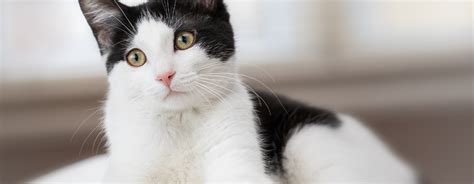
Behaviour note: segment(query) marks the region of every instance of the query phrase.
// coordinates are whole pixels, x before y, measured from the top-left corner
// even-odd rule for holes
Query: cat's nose
[[[165,86],[170,87],[171,83],[171,82],[173,78],[176,73],[175,71],[169,71],[158,75],[155,80],[164,84]]]

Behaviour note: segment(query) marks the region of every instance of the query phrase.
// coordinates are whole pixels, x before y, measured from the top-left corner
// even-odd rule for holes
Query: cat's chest
[[[231,145],[238,145],[246,147],[253,137],[247,136],[248,132],[252,132],[254,125],[250,117],[236,111],[227,112],[218,108],[212,108],[220,111],[201,111],[188,114],[183,114],[160,116],[147,116],[148,113],[136,114],[130,111],[126,113],[122,111],[108,111],[105,122],[107,134],[110,142],[110,153],[113,158],[112,163],[118,170],[115,175],[124,175],[140,181],[144,180],[149,181],[144,183],[200,183],[208,173],[210,166],[215,165],[221,156],[239,148]]]
[[[162,151],[159,156],[149,160],[148,163],[152,163],[152,167],[147,169],[145,177],[150,183],[155,183],[159,182],[164,183],[188,183],[191,181],[197,183],[201,180],[203,175],[202,170],[203,162],[205,153],[201,149],[196,147],[192,145],[185,145],[181,144],[174,147],[169,147],[168,150]]]
[[[135,152],[133,156],[129,156],[118,158],[123,164],[116,165],[119,169],[116,175],[122,175],[131,176],[133,181],[144,181],[140,183],[201,183],[205,174],[203,172],[203,166],[207,164],[204,163],[205,157],[205,151],[195,145],[196,143],[190,140],[188,141],[181,140],[179,143],[164,145],[160,148],[143,148],[141,152]]]
[[[158,181],[164,183],[190,183],[188,182],[199,183],[202,179],[203,173],[203,166],[206,159],[206,154],[212,147],[207,139],[212,134],[209,130],[205,130],[204,126],[206,119],[195,117],[192,120],[184,117],[178,121],[172,120],[168,123],[176,123],[167,126],[166,139],[161,142],[166,141],[166,143],[157,146],[161,146],[154,156],[149,158],[153,163],[154,167],[148,171],[148,177],[152,183],[156,183]],[[198,128],[196,124],[200,124]]]
[[[135,118],[133,125],[128,122],[128,127],[120,126],[119,129],[113,129],[109,130],[113,138],[111,153],[119,160],[124,163],[135,163],[129,169],[142,171],[142,177],[149,183],[180,183],[200,180],[203,162],[207,151],[211,146],[205,135],[210,135],[209,130],[205,130],[208,119],[191,114],[180,114],[173,116],[156,116],[152,118],[142,119]],[[124,121],[127,119],[120,119]]]

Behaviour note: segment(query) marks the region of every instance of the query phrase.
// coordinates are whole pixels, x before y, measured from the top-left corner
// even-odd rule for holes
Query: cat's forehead
[[[153,20],[160,21],[176,29],[180,26],[184,26],[191,27],[196,25],[202,23],[212,17],[216,18],[216,16],[209,11],[200,7],[193,5],[192,1],[178,0],[130,0],[127,5],[130,7],[127,13],[128,18],[134,23],[137,24],[145,20]]]
[[[144,18],[137,23],[136,27],[137,33],[134,35],[132,44],[135,46],[146,46],[153,49],[157,50],[161,49],[162,50],[169,50],[174,47],[165,47],[169,44],[172,44],[175,34],[175,30],[171,27],[163,22],[154,18]]]

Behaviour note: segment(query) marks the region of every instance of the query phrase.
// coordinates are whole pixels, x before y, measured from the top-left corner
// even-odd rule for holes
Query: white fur
[[[306,183],[329,184],[414,184],[416,180],[414,173],[410,168],[386,148],[385,145],[357,120],[345,115],[339,115],[339,118],[342,122],[342,126],[336,129],[330,127],[313,125],[305,128],[298,132],[289,140],[284,154],[287,159],[284,164],[285,168],[288,172],[286,177],[289,183]]]
[[[147,0],[120,0],[120,2],[128,6],[137,6],[145,3],[149,1]]]
[[[199,45],[183,51],[173,50],[174,30],[163,23],[153,19],[144,19],[137,26],[137,33],[129,49],[138,48],[145,52],[148,60],[144,66],[136,68],[130,66],[125,62],[117,63],[109,75],[110,89],[105,106],[105,118],[104,125],[109,145],[108,169],[105,174],[105,182],[136,183],[242,183],[270,183],[274,181],[264,172],[264,165],[258,137],[252,102],[247,91],[236,76],[236,70],[233,59],[224,63],[208,57]],[[410,184],[414,177],[409,169],[400,161],[374,136],[356,121],[345,116],[341,116],[343,123],[342,127],[335,129],[323,126],[312,126],[304,128],[290,139],[285,151],[285,168],[287,172],[286,181],[290,183],[377,183]],[[168,89],[155,79],[156,75],[174,69],[176,73],[170,88],[181,93],[170,95]],[[88,167],[77,167],[77,173]]]
[[[73,184],[99,184],[103,180],[105,171],[107,170],[108,158],[106,155],[96,156],[70,165],[48,174],[27,183],[46,184],[52,184],[56,183],[58,184],[62,183]]]

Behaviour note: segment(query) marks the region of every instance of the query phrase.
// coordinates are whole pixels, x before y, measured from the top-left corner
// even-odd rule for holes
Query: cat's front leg
[[[332,128],[316,125],[310,125],[303,128],[292,136],[288,142],[284,152],[285,159],[283,162],[285,173],[285,178],[288,183],[305,183],[328,184],[413,184],[417,183],[416,172],[407,164],[401,160],[370,131],[359,121],[351,117],[344,115],[338,115],[338,119],[342,122],[338,128]]]
[[[270,176],[265,173],[265,167],[258,148],[252,149],[244,149],[238,150],[221,151],[214,151],[214,153],[208,154],[206,159],[204,163],[204,180],[208,183],[251,183],[266,184],[275,183]]]
[[[150,182],[146,180],[148,179],[144,177],[146,175],[146,171],[142,169],[135,166],[126,165],[126,164],[109,163],[109,165],[105,173],[102,183],[107,184],[125,183],[144,184],[150,184],[154,182]]]
[[[236,160],[222,161],[218,161],[221,163],[214,163],[205,168],[205,174],[204,179],[205,183],[245,183],[266,184],[270,184],[275,183],[269,175],[265,174],[265,172],[260,169],[253,166],[247,166],[251,164],[247,164],[237,161],[241,159],[234,159]]]
[[[132,177],[122,170],[115,168],[117,167],[111,167],[109,164],[109,166],[105,173],[102,183],[107,184],[117,183],[122,182],[132,182],[133,180],[131,179]]]

